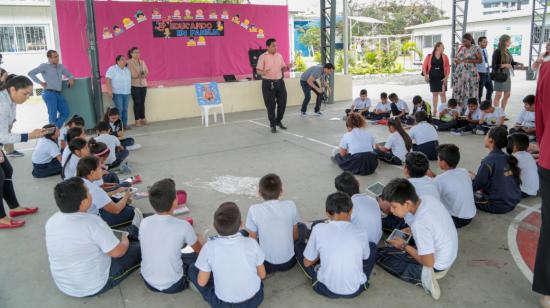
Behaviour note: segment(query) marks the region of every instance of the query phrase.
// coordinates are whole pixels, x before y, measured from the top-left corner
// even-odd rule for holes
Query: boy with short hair
[[[524,105],[524,109],[520,113],[513,128],[510,129],[509,132],[511,134],[518,132],[529,134],[530,138],[535,139],[536,130],[535,127],[535,95],[527,95],[523,100]]]
[[[406,156],[405,163],[403,169],[404,175],[414,187],[417,194],[421,197],[427,195],[439,200],[440,200],[440,194],[436,184],[431,177],[428,176],[431,172],[428,158],[422,152],[409,152]],[[395,229],[401,229],[406,228],[410,221],[412,214],[403,219],[392,214],[391,212],[389,203],[381,197],[380,200],[380,205],[381,209],[387,216],[382,219],[382,226],[384,231],[390,233]]]
[[[355,176],[349,172],[344,172],[335,178],[335,186],[337,190],[348,194],[351,198],[353,205],[353,209],[351,217],[351,223],[361,231],[366,233],[369,241],[369,248],[371,252],[371,256],[364,265],[365,269],[364,271],[368,278],[369,277],[375,262],[375,253],[378,243],[382,236],[382,229],[381,212],[377,200],[366,194],[360,194],[359,183]]]
[[[94,138],[97,142],[101,142],[107,145],[110,151],[109,156],[105,162],[109,167],[109,169],[115,168],[121,165],[124,160],[128,157],[129,151],[122,146],[118,138],[110,134],[111,130],[110,124],[104,121],[100,121],[96,127],[96,129],[98,136]],[[128,166],[125,164],[125,168]]]
[[[476,208],[473,195],[472,180],[467,170],[462,168],[457,168],[460,158],[460,152],[458,147],[453,144],[443,144],[438,147],[439,164],[439,168],[445,172],[436,176],[435,181],[439,191],[442,203],[450,213],[456,228],[460,228],[469,224],[475,216],[476,212]]]
[[[390,105],[393,116],[401,119],[405,119],[408,116],[409,112],[409,108],[407,104],[404,100],[399,99],[396,93],[391,93],[389,96],[389,100],[391,101],[391,105]]]
[[[259,195],[266,201],[260,204],[253,205],[249,208],[245,226],[248,231],[251,238],[258,239],[261,248],[265,255],[264,265],[267,274],[277,271],[286,271],[292,268],[296,263],[294,256],[294,243],[298,238],[298,229],[299,215],[295,203],[289,200],[280,200],[283,191],[281,178],[274,174],[267,174],[259,181]]]
[[[194,266],[190,266],[189,273],[190,279],[207,302],[213,307],[256,307],[260,305],[264,297],[262,280],[266,275],[264,264],[265,256],[259,245],[254,239],[242,236],[239,231],[242,226],[241,215],[238,206],[232,202],[227,202],[220,205],[214,214],[214,226],[219,236],[210,239],[203,247]]]
[[[306,274],[313,282],[312,289],[319,294],[331,298],[353,298],[365,291],[368,286],[364,265],[364,260],[368,260],[371,254],[366,233],[361,231],[350,222],[352,214],[353,202],[347,194],[342,192],[337,192],[327,196],[325,207],[329,222],[316,224],[312,230],[308,242],[301,241],[296,244],[296,256],[300,265]],[[315,268],[320,261],[318,272]]]
[[[453,129],[458,126],[458,120],[460,113],[460,108],[458,107],[458,103],[456,99],[450,98],[447,103],[441,103],[438,108],[439,119],[433,119],[432,122],[438,131],[445,131]]]
[[[54,189],[54,195],[59,211],[49,218],[45,227],[46,246],[49,260],[51,273],[55,283],[62,292],[72,297],[86,297],[98,295],[116,286],[140,265],[141,257],[139,242],[129,242],[128,238],[124,236],[119,241],[108,226],[99,216],[87,213],[92,204],[92,199],[82,179],[74,177],[66,180],[56,185]]]
[[[506,116],[502,108],[493,106],[491,101],[485,101],[481,102],[480,108],[482,112],[478,125],[475,132],[478,135],[486,135],[489,130],[494,126],[498,127],[501,126],[507,128],[504,124],[505,118]]]
[[[412,140],[414,141],[413,148],[414,151],[419,151],[425,154],[431,160],[437,160],[437,151],[436,151],[438,144],[438,134],[434,126],[428,123],[428,114],[422,110],[415,113],[415,124],[410,130],[409,134]]]
[[[189,268],[195,261],[202,247],[191,225],[186,221],[173,216],[174,211],[178,204],[175,185],[173,179],[163,179],[153,184],[149,191],[149,200],[156,214],[143,219],[140,225],[139,236],[142,255],[141,274],[147,287],[152,291],[171,294],[183,291],[188,287],[187,277]],[[191,246],[193,253],[182,254],[181,249],[187,245]]]
[[[451,130],[451,134],[456,136],[460,136],[464,135],[468,133],[473,133],[478,124],[481,117],[481,111],[479,107],[477,98],[469,98],[467,102],[467,109],[468,107],[467,116],[459,118],[458,123],[458,128]]]
[[[391,212],[395,215],[402,218],[408,215],[413,215],[410,226],[416,247],[409,244],[399,237],[387,241],[390,247],[379,248],[377,255],[377,263],[388,272],[409,283],[422,284],[423,288],[435,299],[439,299],[441,292],[437,280],[443,278],[456,259],[458,251],[458,241],[457,232],[450,215],[440,201],[428,195],[419,197],[416,192],[413,185],[406,179],[393,179],[384,189],[383,196],[391,205]]]
[[[372,103],[370,98],[368,98],[366,89],[361,89],[360,92],[360,96],[356,98],[353,102],[352,106],[348,109],[345,110],[346,114],[346,118],[348,116],[350,112],[356,112],[361,114],[366,117],[368,115],[370,107],[371,107]]]
[[[522,192],[522,197],[534,197],[538,195],[539,187],[539,180],[537,164],[532,155],[527,152],[529,145],[529,137],[523,133],[515,133],[509,136],[509,142],[508,147],[511,148],[512,155],[517,158],[519,167],[521,171],[520,173],[521,183],[520,188]]]
[[[387,93],[383,92],[380,95],[380,101],[376,106],[373,112],[369,114],[369,119],[374,120],[380,120],[384,118],[389,118],[391,114],[391,106],[389,102]]]

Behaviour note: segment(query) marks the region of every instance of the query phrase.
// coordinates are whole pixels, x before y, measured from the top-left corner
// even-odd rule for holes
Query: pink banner
[[[288,62],[289,56],[288,10],[286,6],[174,3],[97,1],[95,5],[96,25],[101,76],[114,63],[116,55],[122,54],[126,55],[129,48],[135,46],[140,49],[142,58],[147,64],[150,72],[149,81],[178,81],[209,78],[216,79],[223,75],[250,75],[252,71],[248,57],[248,49],[265,48],[265,41],[269,38],[276,38],[279,51]],[[87,53],[88,44],[86,35],[85,8],[83,1],[57,0],[56,6],[59,30],[62,60],[66,67],[78,77],[91,76],[91,71]]]

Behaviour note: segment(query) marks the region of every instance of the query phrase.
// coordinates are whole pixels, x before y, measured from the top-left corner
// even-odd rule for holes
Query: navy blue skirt
[[[373,152],[364,152],[362,153],[358,153],[351,155],[342,156],[338,154],[335,155],[335,159],[337,163],[342,170],[350,172],[354,174],[361,175],[369,175],[373,173],[378,166],[378,156]]]

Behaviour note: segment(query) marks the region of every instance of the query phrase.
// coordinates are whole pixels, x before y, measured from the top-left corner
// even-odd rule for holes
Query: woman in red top
[[[541,307],[550,307],[550,204],[550,61],[545,61],[540,68],[535,99],[536,109],[535,113],[536,119],[536,133],[540,151],[539,161],[538,159],[540,185],[539,192],[542,198],[541,221],[540,235],[534,268],[533,291],[543,295],[540,302]]]
[[[430,85],[430,90],[433,96],[433,116],[436,116],[437,110],[438,99],[440,96],[442,104],[446,102],[447,81],[450,74],[450,65],[448,57],[444,53],[444,46],[442,42],[437,42],[432,53],[427,55],[423,63],[422,72],[425,79]]]

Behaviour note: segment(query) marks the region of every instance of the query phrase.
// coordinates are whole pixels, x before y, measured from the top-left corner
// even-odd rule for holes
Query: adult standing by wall
[[[145,114],[145,102],[147,91],[147,77],[149,73],[146,63],[141,58],[140,50],[136,47],[132,47],[128,52],[128,59],[127,63],[131,73],[131,94],[134,105],[134,110],[135,126],[147,125],[147,122]]]
[[[29,77],[35,82],[40,84],[44,90],[42,97],[47,107],[49,120],[49,124],[55,124],[57,128],[61,128],[69,115],[69,109],[65,98],[61,95],[62,87],[62,83],[63,75],[69,79],[68,86],[72,87],[74,83],[74,77],[59,61],[59,54],[54,50],[48,50],[47,53],[48,63],[43,63],[28,73]],[[43,81],[37,78],[37,74],[41,74]]]
[[[14,144],[10,143],[7,143],[3,145],[4,152],[7,157],[20,157],[24,156],[24,154],[16,150],[15,149]],[[8,72],[0,67],[0,87],[1,89],[7,80],[8,76]],[[9,127],[8,132],[11,133],[12,128],[15,121],[16,107],[14,104],[12,107],[13,108],[14,118],[13,123],[9,123]],[[0,53],[0,65],[2,62],[2,58]]]
[[[539,64],[540,68],[535,99],[536,113],[536,134],[540,150],[539,161],[538,159],[540,185],[539,192],[542,198],[541,221],[540,235],[538,245],[534,269],[533,285],[532,290],[543,295],[540,301],[541,307],[550,308],[550,203],[550,60]]]
[[[456,99],[464,112],[466,109],[466,103],[469,98],[474,98],[478,96],[479,78],[476,66],[476,64],[481,63],[481,49],[475,45],[474,39],[470,33],[465,33],[462,38],[462,43],[455,57],[455,70],[453,74],[453,93],[452,97]]]
[[[323,96],[328,86],[327,82],[327,78],[334,72],[334,64],[328,63],[324,65],[316,65],[309,68],[302,74],[300,81],[301,86],[304,94],[304,98],[301,109],[301,115],[304,116],[306,115],[307,107],[310,101],[311,97],[311,91],[314,91],[316,94],[316,103],[314,109],[315,114],[319,116],[323,114],[320,111],[321,104]],[[319,80],[319,83],[316,81]]]
[[[442,42],[437,42],[434,46],[433,52],[431,54],[427,55],[423,63],[422,72],[426,82],[429,82],[430,88],[430,92],[432,92],[433,98],[433,116],[437,116],[437,110],[438,100],[440,96],[442,103],[446,103],[447,82],[451,72],[449,58],[444,52],[444,46]]]
[[[37,129],[27,134],[13,134],[9,132],[9,123],[13,123],[15,116],[13,105],[23,103],[32,95],[33,87],[33,83],[29,78],[22,76],[10,75],[4,85],[0,89],[0,144],[23,142],[33,139],[39,138],[46,134],[47,130],[41,129]],[[15,217],[23,215],[36,213],[39,208],[31,208],[21,207],[16,196],[12,179],[13,171],[12,167],[9,161],[2,151],[0,151],[0,229],[16,228],[21,227],[25,224],[25,221],[19,220],[13,220],[9,217]],[[10,209],[8,217],[5,211],[3,202],[5,201]]]
[[[106,85],[108,93],[112,98],[113,102],[119,111],[124,128],[128,127],[128,103],[131,92],[131,80],[132,80],[130,71],[127,66],[126,58],[122,55],[117,55],[115,59],[115,64],[110,67],[109,68],[106,73]]]
[[[288,129],[283,125],[282,121],[285,112],[287,100],[287,94],[283,76],[284,78],[284,72],[289,70],[292,68],[292,64],[286,64],[281,54],[277,52],[277,43],[274,38],[270,38],[266,42],[267,51],[260,56],[256,68],[258,73],[262,78],[262,91],[264,102],[265,103],[272,133],[276,133],[276,127],[278,126],[282,129]]]
[[[482,58],[482,62],[477,65],[477,70],[479,74],[479,91],[478,100],[479,104],[482,101],[483,89],[486,88],[486,100],[492,101],[493,85],[490,75],[490,66],[488,58],[488,53],[486,48],[488,44],[488,39],[484,36],[478,37],[478,44],[481,49]]]
[[[511,39],[509,35],[504,34],[499,39],[498,48],[493,52],[492,61],[492,66],[493,72],[501,73],[505,75],[506,79],[502,81],[494,80],[494,85],[495,97],[493,103],[494,106],[500,106],[504,112],[511,94],[511,79],[513,68],[521,64],[514,61],[514,60],[508,49],[511,45]]]

